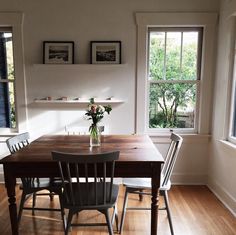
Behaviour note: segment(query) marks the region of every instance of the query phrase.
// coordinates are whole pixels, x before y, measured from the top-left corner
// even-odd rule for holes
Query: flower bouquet
[[[112,109],[110,105],[104,106],[95,104],[94,99],[92,98],[90,99],[90,103],[88,106],[87,113],[86,111],[85,115],[88,116],[88,120],[92,120],[92,123],[90,127],[89,126],[90,138],[90,146],[100,146],[101,141],[100,138],[100,131],[98,125],[98,124],[102,119],[103,118],[105,113],[110,114],[110,113]]]

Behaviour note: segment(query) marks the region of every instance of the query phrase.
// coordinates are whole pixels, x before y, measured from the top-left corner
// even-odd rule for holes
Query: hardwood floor
[[[170,205],[172,212],[174,230],[176,235],[236,235],[236,219],[210,191],[206,186],[173,186],[169,193]],[[59,212],[37,211],[35,216],[31,216],[31,211],[23,211],[23,214],[19,230],[21,235],[64,235]],[[128,211],[125,220],[123,235],[146,235],[150,234],[150,211]],[[4,185],[0,185],[0,235],[9,235],[11,234],[8,210],[8,203],[5,190]],[[74,227],[70,235],[108,235],[106,227]],[[170,235],[169,227],[165,211],[159,211],[159,216],[158,235]],[[80,221],[93,221],[99,222],[103,220],[103,216],[96,212],[82,212],[79,216]],[[150,199],[146,195],[143,202],[139,202],[137,194],[129,196],[129,205],[136,206],[148,206]],[[45,206],[58,207],[58,200],[56,196],[51,204],[48,197],[38,197],[37,202],[39,206]],[[122,207],[124,190],[121,186],[118,205],[119,215],[120,216]],[[17,189],[17,201],[19,201],[21,192]],[[30,206],[31,200],[28,201]]]

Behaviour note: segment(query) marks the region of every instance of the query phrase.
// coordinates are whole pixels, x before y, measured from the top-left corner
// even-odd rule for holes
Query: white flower
[[[105,108],[101,105],[98,105],[98,108],[99,112],[105,113],[103,112],[105,112]]]

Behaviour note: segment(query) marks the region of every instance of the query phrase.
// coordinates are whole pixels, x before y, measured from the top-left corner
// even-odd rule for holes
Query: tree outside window
[[[149,73],[148,77],[149,91],[149,128],[195,128],[197,112],[198,85],[200,77],[200,66],[202,35],[202,28],[151,28],[149,31]]]

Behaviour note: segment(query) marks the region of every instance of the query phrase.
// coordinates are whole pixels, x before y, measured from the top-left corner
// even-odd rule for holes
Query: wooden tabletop
[[[101,147],[89,147],[89,136],[81,135],[45,135],[34,141],[29,145],[19,151],[0,160],[0,164],[19,162],[48,162],[52,161],[51,152],[54,151],[58,151],[74,153],[98,153],[119,150],[120,154],[119,162],[133,162],[131,161],[140,162],[163,162],[163,158],[162,156],[152,142],[150,138],[146,135],[103,135],[101,141]]]

